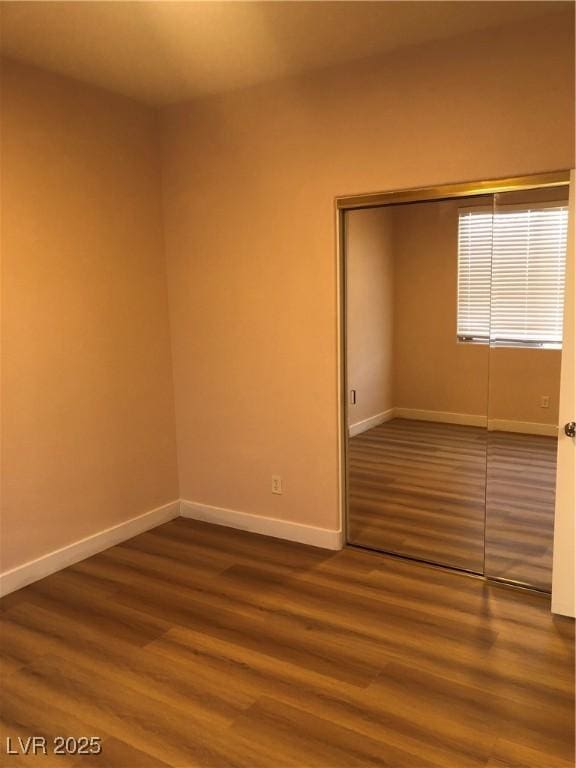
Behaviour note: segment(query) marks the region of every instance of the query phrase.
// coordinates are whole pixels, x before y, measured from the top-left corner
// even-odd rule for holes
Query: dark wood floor
[[[95,758],[3,757],[3,765],[135,768],[196,767],[329,768],[375,766],[402,768],[573,768],[573,691],[574,623],[551,615],[547,598],[487,584],[480,580],[349,548],[336,553],[179,519],[87,560],[7,597],[1,604],[2,736],[55,735],[102,736],[104,753]]]
[[[524,583],[546,590],[550,590],[557,438],[489,431],[484,428],[400,419],[394,419],[353,438],[349,441],[349,539],[352,543]],[[486,519],[486,563],[484,559],[485,515]]]

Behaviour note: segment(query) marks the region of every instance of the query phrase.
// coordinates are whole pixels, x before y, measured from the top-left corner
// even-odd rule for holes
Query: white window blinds
[[[523,343],[560,345],[562,341],[565,259],[566,255],[568,211],[567,206],[553,206],[526,208],[503,208],[495,213],[494,222],[491,305],[491,339],[497,343]]]
[[[458,254],[458,285],[457,334],[460,341],[488,341],[490,328],[490,291],[493,225],[493,213],[491,208],[461,209],[459,213]]]
[[[568,212],[567,205],[555,203],[530,207],[506,206],[494,211],[476,208],[460,211],[459,222],[458,277],[458,339],[463,340],[491,340],[494,344],[560,346],[562,339],[565,259],[566,255]]]

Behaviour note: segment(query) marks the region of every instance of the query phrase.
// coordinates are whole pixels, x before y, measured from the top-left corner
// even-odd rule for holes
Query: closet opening
[[[559,441],[573,439],[565,434],[560,407],[562,350],[575,342],[564,318],[569,206],[569,172],[342,198],[336,200],[339,244],[341,369],[340,378],[343,522],[347,544],[548,593],[552,585],[552,568]]]

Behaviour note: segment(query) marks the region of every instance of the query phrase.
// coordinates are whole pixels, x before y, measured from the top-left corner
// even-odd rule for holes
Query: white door
[[[576,613],[575,584],[576,579],[575,564],[576,538],[576,437],[566,436],[564,429],[565,425],[576,420],[576,317],[575,238],[576,174],[572,170],[570,187],[568,246],[566,268],[566,284],[560,400],[555,522],[552,591],[552,613],[575,617]]]

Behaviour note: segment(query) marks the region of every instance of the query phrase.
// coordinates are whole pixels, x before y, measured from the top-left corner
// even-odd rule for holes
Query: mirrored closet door
[[[467,258],[471,233],[478,228],[468,209],[484,210],[488,200],[482,197],[403,204],[346,212],[347,346],[349,402],[348,483],[348,542],[474,572],[483,572],[484,548],[489,347],[486,341],[473,338],[473,321],[487,312],[471,279],[477,267]],[[484,237],[478,247],[487,253],[488,261],[482,268],[489,284],[491,240]],[[463,258],[459,265],[459,247]]]
[[[344,238],[347,465],[347,542],[355,545],[546,590],[550,590],[562,321],[564,263],[566,248],[567,186],[542,189],[396,203],[345,211],[343,218]]]

